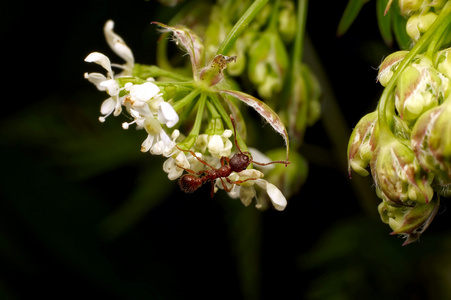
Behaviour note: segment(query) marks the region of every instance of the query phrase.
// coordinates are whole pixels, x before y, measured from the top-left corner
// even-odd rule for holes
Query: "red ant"
[[[192,170],[179,166],[181,168],[188,172],[190,174],[185,174],[180,178],[179,183],[181,190],[187,193],[192,193],[204,184],[209,181],[211,182],[211,196],[213,199],[214,193],[214,180],[218,178],[220,179],[224,188],[228,192],[232,191],[226,185],[223,178],[230,184],[240,184],[249,180],[255,180],[258,178],[248,178],[244,180],[232,181],[227,178],[232,172],[239,172],[243,171],[252,163],[262,166],[264,166],[276,163],[281,163],[287,165],[291,163],[288,161],[275,161],[264,163],[253,161],[251,153],[242,151],[237,143],[235,123],[231,114],[230,116],[233,127],[235,144],[239,152],[234,154],[232,158],[222,156],[220,160],[222,166],[216,169],[199,157],[191,150],[178,149],[191,153],[198,161],[210,168],[209,170],[203,170],[196,173]]]

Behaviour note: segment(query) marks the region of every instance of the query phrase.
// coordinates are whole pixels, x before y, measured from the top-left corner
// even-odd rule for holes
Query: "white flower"
[[[167,174],[168,172],[168,177],[170,180],[174,180],[178,178],[183,174],[184,170],[178,166],[188,169],[190,168],[190,164],[187,157],[184,152],[180,151],[175,158],[173,157],[169,157],[163,164],[163,169]]]
[[[120,89],[118,83],[113,79],[114,75],[112,70],[110,61],[108,57],[98,52],[94,52],[90,54],[85,58],[85,62],[93,62],[98,64],[102,66],[107,72],[107,77],[99,73],[85,73],[84,77],[94,84],[95,84],[98,89],[102,91],[106,91],[111,97],[107,99],[102,103],[101,108],[101,113],[103,116],[99,117],[100,122],[104,122],[106,117],[107,117],[114,112],[114,116],[118,116],[122,112],[121,101],[119,95]]]
[[[230,157],[231,151],[233,144],[229,139],[232,135],[232,130],[227,129],[220,135],[214,135],[202,134],[198,136],[195,146],[204,153],[207,149],[213,157],[221,158],[222,157]]]
[[[178,136],[180,134],[178,130],[174,130],[172,134],[172,140],[168,135],[162,128],[159,122],[153,116],[145,119],[143,123],[143,128],[147,131],[148,135],[144,141],[141,146],[141,151],[144,152],[150,151],[151,154],[158,155],[162,155],[167,157],[172,154],[176,145],[175,140]]]
[[[127,76],[132,74],[134,63],[134,57],[132,52],[128,46],[125,43],[122,38],[113,31],[114,26],[114,22],[112,20],[108,20],[104,27],[104,32],[106,40],[111,49],[120,57],[126,61],[125,65],[119,67],[123,68],[124,72],[120,75]]]
[[[179,119],[178,115],[169,103],[165,102],[158,86],[151,82],[145,82],[147,83],[129,86],[125,88],[130,92],[129,95],[124,98],[123,105],[127,107],[130,113],[135,120],[129,123],[122,123],[125,130],[132,124],[137,123],[139,127],[143,127],[143,121],[148,118],[152,117],[156,117],[161,124],[164,124],[171,128],[177,123]]]
[[[85,73],[84,76],[89,81],[94,84],[95,84],[97,88],[101,91],[105,91],[106,89],[105,87],[101,85],[101,83],[114,77],[114,74],[112,70],[111,63],[108,57],[101,53],[97,52],[93,52],[88,55],[85,59],[86,62],[93,62],[100,65],[101,66],[107,71],[107,76],[104,76],[103,74],[95,72],[91,73]]]
[[[240,198],[241,202],[247,207],[254,197],[257,201],[256,208],[262,208],[264,204],[259,201],[255,188],[255,185],[266,191],[275,209],[280,211],[284,210],[287,204],[287,200],[280,190],[276,186],[261,178],[263,177],[263,173],[254,169],[247,169],[238,173],[233,173],[227,178],[233,182],[242,182],[240,183],[232,185],[228,182],[226,186],[231,191],[228,193],[231,198]],[[215,184],[220,188],[224,188],[220,179],[218,179]]]

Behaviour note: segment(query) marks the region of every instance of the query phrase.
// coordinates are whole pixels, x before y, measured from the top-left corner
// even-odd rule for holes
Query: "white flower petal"
[[[218,135],[214,135],[210,137],[208,144],[208,149],[213,156],[221,157],[221,155],[220,154],[224,147],[224,144],[222,138]]]
[[[112,68],[111,67],[111,63],[108,57],[101,53],[97,52],[92,52],[94,53],[90,53],[85,59],[86,62],[92,62],[96,63],[100,65],[105,69],[106,69],[108,73],[108,77],[112,78],[113,76]]]
[[[115,108],[116,104],[116,101],[112,98],[111,97],[103,101],[102,105],[100,110],[101,114],[106,115],[110,114]]]
[[[168,172],[168,177],[170,180],[174,180],[180,177],[183,173],[183,169],[177,167],[177,161],[173,157],[169,157],[163,164],[163,169],[167,174]]]
[[[265,180],[261,179],[259,179],[254,182],[259,186],[267,191],[268,195],[270,198],[273,205],[276,209],[280,211],[284,210],[287,204],[287,201],[285,197],[282,193],[275,185],[270,183]]]
[[[104,27],[104,32],[106,40],[112,50],[126,62],[126,69],[129,69],[130,72],[133,67],[134,63],[134,58],[133,54],[131,50],[125,43],[123,39],[113,31],[114,26],[114,22],[112,20],[108,20]]]
[[[252,201],[252,199],[256,196],[256,192],[254,187],[252,186],[241,186],[240,189],[240,199],[241,201],[246,207],[249,206]]]
[[[106,89],[105,87],[100,85],[102,82],[107,80],[107,76],[106,78],[103,74],[95,72],[91,72],[93,73],[86,73],[84,74],[84,78],[88,80],[88,81],[92,83],[96,86],[98,90],[103,91],[107,90]]]
[[[153,144],[153,143],[155,136],[150,134],[148,134],[147,138],[144,140],[141,146],[141,152],[145,152],[149,151]]]
[[[105,88],[110,96],[117,96],[119,93],[119,86],[115,79],[110,79],[100,83],[99,85]]]
[[[160,92],[160,90],[158,86],[151,82],[145,82],[147,83],[134,85],[130,88],[130,94],[132,98],[136,101],[137,100],[142,102],[146,102],[148,101],[155,96]]]
[[[174,126],[179,120],[179,116],[178,115],[170,104],[166,102],[162,102],[159,104],[158,115],[158,119],[160,123],[165,124],[170,128]]]

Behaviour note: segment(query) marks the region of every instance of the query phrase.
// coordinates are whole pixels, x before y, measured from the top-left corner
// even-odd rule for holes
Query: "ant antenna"
[[[230,114],[230,118],[233,126],[234,134],[234,138],[235,144],[240,153],[245,153],[250,154],[250,152],[243,152],[240,148],[237,141],[236,134],[236,126],[235,121],[232,114]],[[252,163],[262,166],[266,166],[272,164],[278,163],[286,165],[285,166],[285,167],[290,163],[288,160],[284,161],[280,160],[276,161],[272,161],[267,163],[262,163],[254,161],[250,156]]]

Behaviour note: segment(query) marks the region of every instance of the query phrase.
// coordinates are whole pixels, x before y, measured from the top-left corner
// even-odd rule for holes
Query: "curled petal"
[[[84,74],[84,78],[95,85],[99,91],[105,91],[106,89],[105,87],[100,84],[108,79],[103,74],[95,72],[91,72],[93,73],[86,73]]]
[[[153,143],[155,136],[150,134],[149,133],[147,137],[144,141],[141,146],[141,152],[145,152],[149,151]]]
[[[267,191],[268,195],[270,198],[273,205],[276,209],[280,211],[284,210],[287,204],[287,201],[285,197],[282,193],[275,185],[268,182],[268,181],[261,179],[259,179],[255,181],[256,184]]]
[[[122,38],[113,31],[114,26],[114,22],[112,20],[108,20],[104,27],[104,32],[106,40],[112,50],[126,62],[126,69],[130,72],[132,70],[134,63],[134,57],[132,52],[128,46],[127,46]]]
[[[92,52],[94,53],[90,53],[85,59],[86,62],[92,62],[96,63],[100,65],[106,70],[107,70],[108,76],[109,78],[113,78],[113,72],[111,67],[111,63],[108,57],[101,53],[97,52]]]

